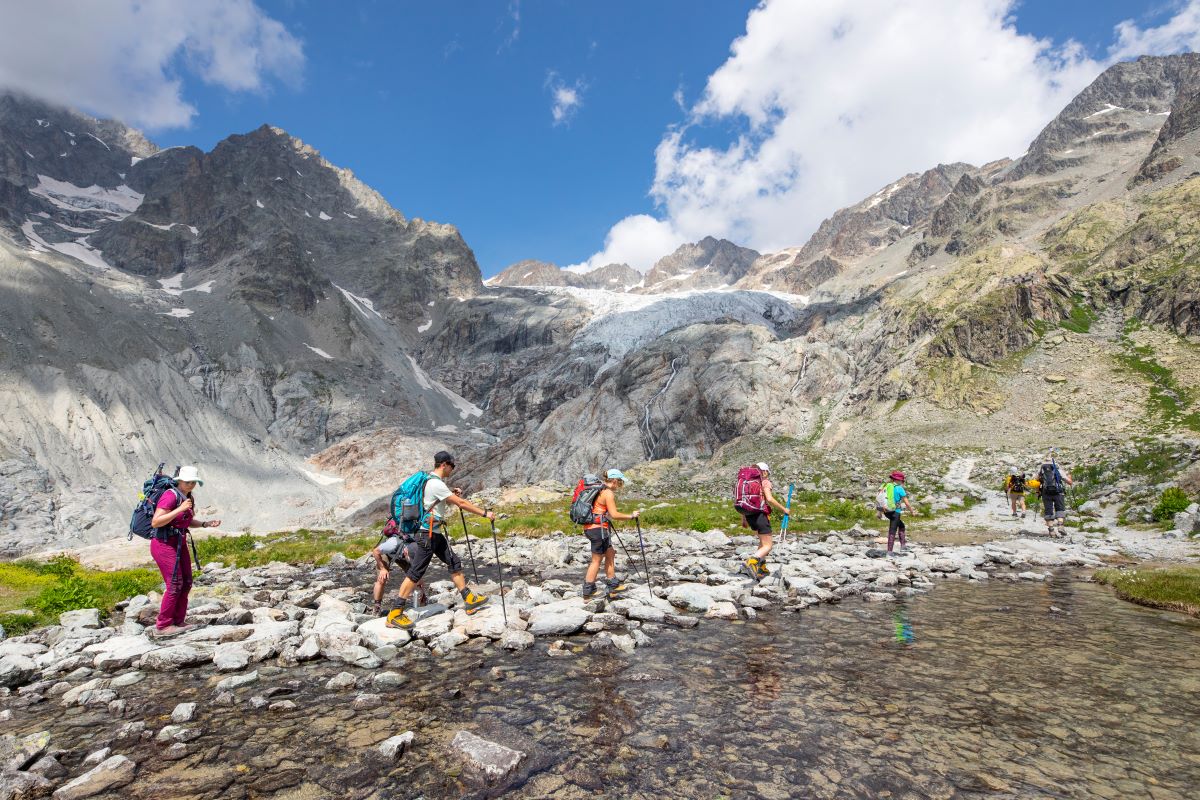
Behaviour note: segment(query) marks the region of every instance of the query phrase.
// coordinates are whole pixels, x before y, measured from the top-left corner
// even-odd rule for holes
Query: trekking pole
[[[790,506],[794,489],[794,483],[789,483],[786,505],[786,510],[782,519],[781,526],[781,539],[780,546],[781,550],[786,542],[786,538],[790,519]],[[783,576],[782,565],[780,563],[777,576],[778,582],[778,586],[783,587]]]
[[[187,537],[191,547],[192,556],[195,564],[195,570],[197,574],[203,574],[201,566],[195,541],[189,530],[187,534]]]
[[[469,534],[467,529],[467,525],[465,521],[465,514],[460,506],[460,518],[464,532],[464,539],[466,540],[474,578],[476,584],[478,584],[479,580]]]
[[[641,575],[636,566],[636,562],[632,557],[630,552],[624,542],[622,537],[620,537],[617,527],[613,521],[609,520],[610,528],[616,537],[623,550],[626,554],[627,560],[632,567],[635,574],[641,579]]]
[[[498,572],[500,587],[500,598],[505,627],[508,627],[504,593],[504,589],[502,567],[499,556],[497,534],[494,520],[489,520],[493,539],[494,549]]]
[[[639,517],[635,517],[634,519],[638,533],[642,556],[644,570],[649,593],[652,601],[654,598],[652,587],[652,583],[648,569],[648,565],[643,537]]]

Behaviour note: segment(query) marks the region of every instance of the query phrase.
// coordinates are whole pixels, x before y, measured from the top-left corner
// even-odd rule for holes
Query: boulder
[[[713,529],[696,535],[696,538],[704,544],[710,547],[721,547],[729,545],[731,541],[729,537],[722,531],[718,529]]]
[[[37,674],[38,670],[36,662],[27,656],[13,654],[0,657],[0,687],[14,688],[26,684]]]
[[[444,611],[423,618],[416,622],[412,629],[412,635],[423,640],[435,638],[449,631],[453,625],[454,615],[448,611]]]
[[[690,582],[679,584],[671,588],[666,599],[674,606],[695,612],[705,612],[715,603],[721,601],[731,601],[733,592],[726,586],[712,586]]]
[[[179,724],[190,722],[194,717],[197,706],[193,701],[186,703],[180,703],[176,705],[171,715],[172,722]]]
[[[356,685],[357,680],[355,676],[351,673],[343,671],[334,676],[326,683],[325,688],[328,690],[335,691],[353,687]]]
[[[467,768],[490,782],[500,782],[512,774],[526,756],[524,752],[515,750],[483,738],[464,730],[457,732],[451,742],[451,748],[460,754]]]
[[[414,733],[411,731],[407,731],[399,735],[393,736],[383,741],[376,746],[377,751],[390,761],[398,760],[405,751],[410,748],[414,739]]]
[[[250,662],[250,654],[241,642],[218,645],[214,651],[212,660],[219,672],[237,671],[245,668]]]
[[[213,645],[205,643],[196,644],[181,644],[162,648],[148,652],[141,659],[141,668],[157,671],[170,671],[211,661],[215,650]]]
[[[508,650],[517,651],[523,650],[531,647],[534,643],[534,635],[526,631],[511,628],[506,630],[499,640],[500,646]]]
[[[533,563],[539,566],[547,566],[556,567],[566,565],[570,560],[570,550],[565,540],[561,538],[541,539],[533,545],[530,556]]]
[[[737,608],[732,602],[726,601],[719,601],[712,604],[705,613],[705,617],[709,618],[729,620],[736,620],[739,616]]]
[[[59,624],[65,628],[96,629],[100,627],[100,612],[95,607],[64,612],[59,615]]]
[[[101,642],[84,648],[83,654],[94,655],[92,663],[95,668],[105,671],[116,671],[128,667],[135,661],[159,646],[143,635],[126,635],[113,637]]]
[[[366,646],[375,649],[388,645],[401,646],[408,643],[412,637],[408,631],[397,628],[388,628],[386,617],[378,617],[360,625],[356,630],[361,637]]]
[[[584,609],[577,603],[570,605],[562,605],[568,601],[560,601],[542,606],[535,607],[530,615],[529,625],[529,632],[536,636],[561,635],[568,635],[576,632],[582,628],[590,618],[591,613]]]
[[[1200,515],[1194,514],[1187,511],[1183,511],[1175,514],[1173,520],[1173,528],[1186,533],[1190,533],[1200,531]]]
[[[122,754],[110,757],[94,768],[64,785],[53,793],[53,800],[81,800],[126,785],[132,781],[136,775],[137,765]]]
[[[25,769],[40,756],[44,753],[49,744],[51,737],[48,732],[45,731],[24,736],[17,736],[10,734],[0,735],[0,772],[14,771]]]
[[[468,636],[462,631],[458,629],[454,629],[435,638],[430,644],[431,650],[439,655],[445,655],[460,645],[468,640]]]
[[[0,798],[18,800],[47,797],[54,791],[54,784],[45,776],[38,771],[30,772],[0,772]]]

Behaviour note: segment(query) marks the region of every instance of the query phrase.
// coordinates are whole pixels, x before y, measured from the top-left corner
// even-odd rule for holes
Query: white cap
[[[755,465],[761,472],[770,472],[769,466],[764,462],[759,462]]]
[[[203,485],[203,481],[200,477],[197,468],[191,465],[181,467],[176,478],[176,482],[194,482],[199,485]]]

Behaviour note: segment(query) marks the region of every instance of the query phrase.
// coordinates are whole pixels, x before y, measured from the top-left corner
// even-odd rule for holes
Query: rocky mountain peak
[[[751,266],[760,255],[757,251],[737,245],[730,241],[709,236],[695,243],[682,245],[673,252],[659,260],[645,276],[644,291],[673,291],[686,289],[715,288],[735,283],[746,275]]]

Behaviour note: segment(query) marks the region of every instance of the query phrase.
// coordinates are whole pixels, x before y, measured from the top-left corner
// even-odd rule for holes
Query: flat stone
[[[383,671],[375,674],[372,679],[372,685],[378,689],[394,689],[404,684],[408,680],[405,675],[392,671]]]
[[[739,618],[739,614],[737,608],[732,602],[724,601],[720,601],[712,604],[705,613],[705,618],[710,618],[728,620],[735,620]]]
[[[385,617],[378,617],[358,626],[356,631],[361,637],[366,646],[375,649],[389,645],[401,646],[408,643],[412,637],[409,631],[393,627],[389,628]]]
[[[498,782],[509,776],[526,756],[524,752],[515,750],[480,737],[468,731],[458,731],[451,742],[451,748],[460,754],[468,768],[478,773],[490,781]]]
[[[49,732],[43,731],[25,736],[17,736],[10,734],[0,735],[0,772],[23,770],[37,758],[44,753],[49,744],[51,737]]]
[[[231,691],[234,689],[258,682],[259,676],[257,670],[248,673],[233,675],[223,679],[217,684],[216,688],[218,692]]]
[[[27,656],[13,654],[0,657],[0,687],[14,688],[29,682],[37,674],[38,670],[36,662]]]
[[[329,680],[325,685],[326,690],[340,690],[353,687],[357,682],[356,676],[351,673],[343,671]]]
[[[534,644],[535,638],[531,632],[512,629],[505,631],[499,641],[500,646],[507,650],[516,651],[527,649]]]
[[[124,755],[115,755],[107,759],[86,773],[65,784],[53,793],[53,800],[80,800],[127,785],[134,779],[138,766]]]
[[[111,748],[104,747],[87,755],[82,762],[83,766],[95,766],[108,758],[111,754]]]
[[[166,647],[146,653],[142,658],[140,664],[141,668],[157,671],[173,671],[184,667],[196,665],[211,661],[215,647],[206,643],[197,644],[182,644]]]
[[[59,615],[59,624],[65,628],[97,629],[101,626],[99,609],[89,608],[64,612]]]

